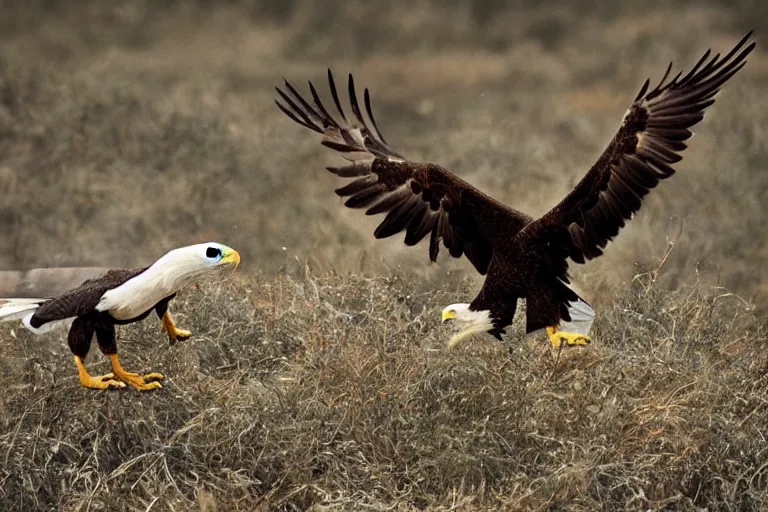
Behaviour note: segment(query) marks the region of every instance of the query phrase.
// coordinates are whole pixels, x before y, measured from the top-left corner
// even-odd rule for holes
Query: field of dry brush
[[[240,250],[244,264],[224,283],[202,282],[171,304],[180,326],[194,330],[194,338],[170,347],[154,319],[120,329],[118,342],[125,366],[138,371],[161,371],[168,379],[160,392],[96,392],[81,388],[62,331],[36,338],[12,324],[0,324],[0,502],[3,510],[553,510],[767,510],[768,499],[768,359],[765,317],[768,304],[768,234],[762,221],[768,196],[768,54],[764,49],[768,10],[760,1],[680,3],[657,0],[622,7],[600,3],[397,0],[388,3],[327,0],[184,2],[139,0],[58,2],[0,1],[0,268],[145,265],[173,247],[216,239]],[[708,111],[674,176],[654,191],[603,257],[573,271],[577,285],[598,309],[591,346],[564,352],[557,363],[544,334],[525,335],[520,313],[504,343],[479,335],[450,351],[444,349],[450,333],[439,323],[441,307],[473,297],[482,282],[466,261],[451,261],[445,253],[432,265],[425,246],[403,247],[400,237],[377,242],[371,234],[378,220],[344,208],[333,191],[341,182],[322,168],[339,160],[274,107],[274,88],[285,77],[303,88],[308,78],[321,84],[327,67],[370,88],[379,126],[392,147],[413,159],[437,161],[506,203],[536,216],[548,210],[576,183],[604,148],[645,78],[660,79],[670,59],[685,70],[707,49],[726,52],[748,29],[756,29],[757,49]],[[107,368],[96,349],[87,362],[97,372]]]

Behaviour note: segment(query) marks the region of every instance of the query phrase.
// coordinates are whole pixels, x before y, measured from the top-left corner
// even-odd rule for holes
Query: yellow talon
[[[167,332],[171,343],[172,344],[178,341],[182,341],[188,339],[192,334],[190,331],[177,328],[173,319],[169,312],[166,311],[162,319],[162,331]]]
[[[115,380],[113,372],[100,376],[91,376],[87,371],[82,361],[78,356],[74,356],[75,362],[77,366],[79,378],[82,385],[87,388],[96,389],[121,388],[126,386],[126,383]]]
[[[187,339],[193,334],[189,330],[177,329],[177,328],[169,332],[169,338],[173,341],[183,341]]]
[[[115,377],[121,381],[130,385],[138,390],[143,391],[162,388],[161,383],[154,380],[150,382],[145,382],[149,379],[164,379],[163,375],[159,373],[150,373],[143,376],[139,374],[125,371],[120,365],[117,354],[112,354],[108,356],[112,363],[113,370]]]
[[[571,333],[559,331],[559,326],[547,326],[547,333],[552,344],[555,349],[560,349],[562,342],[567,346],[583,346],[587,345],[591,342],[591,338],[586,335],[575,333]]]

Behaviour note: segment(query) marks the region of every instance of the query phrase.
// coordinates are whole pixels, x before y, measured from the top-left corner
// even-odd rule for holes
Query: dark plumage
[[[39,328],[48,323],[81,316],[93,312],[104,294],[108,291],[116,288],[143,272],[147,267],[135,269],[115,269],[109,270],[102,275],[85,281],[79,286],[47,301],[42,303],[35,311],[29,322],[32,327]],[[143,316],[147,314],[152,310],[148,310]]]
[[[579,344],[576,339],[589,340],[585,333],[579,337],[557,334],[560,321],[571,322],[572,305],[580,299],[569,285],[567,257],[579,264],[601,255],[606,245],[641,206],[642,198],[662,180],[671,176],[691,133],[689,129],[701,120],[722,85],[744,66],[756,43],[748,43],[751,31],[724,58],[707,51],[689,73],[668,79],[672,63],[657,87],[651,89],[647,80],[630,107],[616,135],[588,173],[560,203],[536,220],[497,201],[437,164],[411,162],[391,149],[384,140],[373,117],[368,89],[364,90],[364,106],[371,123],[366,122],[358,102],[353,79],[349,76],[348,91],[353,117],[348,123],[329,69],[328,77],[332,98],[343,123],[334,118],[322,103],[313,85],[309,83],[312,105],[286,80],[286,91],[278,90],[277,106],[294,121],[323,135],[322,144],[341,153],[350,163],[344,166],[327,168],[331,173],[354,180],[335,191],[350,208],[365,208],[368,215],[387,213],[373,234],[380,239],[405,231],[405,244],[414,245],[429,235],[429,257],[435,261],[442,243],[453,257],[465,255],[480,273],[487,276],[480,293],[469,306],[469,312],[490,311],[491,326],[488,331],[498,337],[513,319],[518,297],[527,299],[527,332],[547,327],[551,338]]]

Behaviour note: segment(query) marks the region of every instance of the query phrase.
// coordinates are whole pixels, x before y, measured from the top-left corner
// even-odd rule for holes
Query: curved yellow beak
[[[452,320],[456,318],[456,312],[453,310],[446,310],[442,312],[442,321],[443,323],[449,320]]]
[[[236,269],[239,264],[241,259],[239,254],[235,249],[230,249],[228,253],[225,250],[221,263],[232,264]]]

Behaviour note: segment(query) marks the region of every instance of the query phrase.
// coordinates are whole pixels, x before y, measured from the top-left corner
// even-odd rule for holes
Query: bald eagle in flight
[[[364,103],[370,123],[363,118],[351,74],[347,85],[353,117],[349,123],[342,108],[331,71],[327,74],[333,100],[343,123],[333,116],[323,104],[310,81],[311,104],[286,80],[285,91],[278,88],[277,106],[295,122],[323,135],[322,144],[337,151],[350,162],[344,166],[326,168],[337,176],[356,179],[335,191],[349,208],[365,208],[367,215],[387,213],[373,234],[382,239],[405,231],[404,243],[411,247],[429,235],[429,258],[435,262],[441,242],[453,257],[465,256],[486,279],[477,297],[470,304],[454,304],[444,308],[441,319],[457,321],[461,331],[450,340],[450,347],[472,333],[486,331],[500,339],[505,327],[512,323],[518,298],[526,298],[526,332],[546,329],[553,346],[589,344],[588,333],[595,315],[591,308],[569,285],[567,258],[582,264],[601,255],[606,245],[639,209],[644,196],[662,180],[671,176],[695,124],[701,121],[722,85],[744,66],[756,43],[747,44],[751,31],[725,56],[705,54],[687,74],[679,73],[668,81],[672,62],[658,85],[651,89],[649,79],[644,83],[607,148],[575,188],[552,209],[537,219],[504,205],[437,164],[412,162],[389,147],[374,121],[368,89],[364,89]]]
[[[81,384],[87,388],[102,389],[130,385],[141,391],[163,387],[157,380],[165,378],[159,372],[142,375],[125,371],[118,361],[115,331],[116,325],[133,323],[142,320],[154,310],[162,321],[162,327],[172,343],[189,338],[191,332],[177,328],[168,308],[168,304],[180,290],[202,276],[227,267],[236,267],[241,259],[236,250],[218,243],[204,243],[171,250],[150,266],[136,269],[113,269],[98,277],[86,280],[78,287],[53,298],[43,299],[0,299],[0,322],[22,319],[24,327],[37,334],[48,331],[57,323],[72,320],[68,335],[68,344],[74,356]],[[90,376],[83,363],[95,335],[100,350],[111,360],[113,373],[100,376]]]

